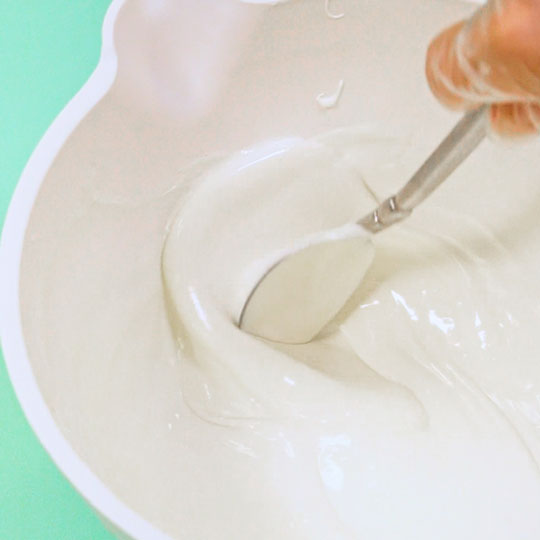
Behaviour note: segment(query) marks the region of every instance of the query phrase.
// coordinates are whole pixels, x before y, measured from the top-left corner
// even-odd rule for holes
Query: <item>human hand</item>
[[[540,0],[491,0],[477,11],[470,20],[460,22],[444,31],[431,42],[426,59],[426,72],[429,85],[436,96],[446,106],[457,109],[473,109],[484,103],[491,103],[491,126],[494,131],[504,135],[526,135],[540,132]]]

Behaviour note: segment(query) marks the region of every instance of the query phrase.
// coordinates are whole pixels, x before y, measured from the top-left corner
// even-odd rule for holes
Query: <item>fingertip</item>
[[[455,56],[455,40],[457,35],[464,25],[464,20],[443,31],[431,41],[428,47],[426,57],[425,68],[426,78],[430,89],[437,99],[445,106],[452,109],[459,109],[468,108],[466,101],[460,93],[460,89],[464,88],[466,84],[466,80],[458,66]]]
[[[490,111],[490,126],[492,131],[498,135],[508,138],[515,137],[530,136],[538,134],[540,129],[540,106],[523,103],[503,103],[492,105]]]

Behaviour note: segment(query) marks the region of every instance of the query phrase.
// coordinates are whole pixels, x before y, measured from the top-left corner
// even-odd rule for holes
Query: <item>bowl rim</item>
[[[8,374],[26,418],[40,442],[57,467],[88,503],[108,522],[120,532],[138,540],[171,540],[171,538],[127,506],[92,472],[90,468],[76,453],[55,422],[39,388],[30,363],[23,335],[19,296],[19,275],[25,234],[34,203],[46,174],[61,148],[70,135],[92,108],[105,96],[112,86],[117,74],[117,56],[114,44],[114,29],[119,12],[128,0],[113,0],[108,8],[102,25],[101,52],[98,64],[88,80],[58,115],[42,137],[24,168],[8,208],[0,242],[0,296],[3,300],[0,312],[0,337]]]

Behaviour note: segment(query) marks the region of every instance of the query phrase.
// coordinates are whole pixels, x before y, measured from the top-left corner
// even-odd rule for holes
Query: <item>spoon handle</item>
[[[374,233],[382,230],[408,217],[414,208],[423,201],[463,162],[485,137],[486,131],[486,111],[489,107],[485,105],[476,110],[466,113],[447,136],[401,190],[381,203],[379,207],[358,222],[363,227]]]

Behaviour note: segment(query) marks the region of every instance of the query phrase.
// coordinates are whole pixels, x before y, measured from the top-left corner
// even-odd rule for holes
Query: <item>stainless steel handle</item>
[[[447,136],[412,177],[399,192],[385,200],[379,207],[359,221],[358,223],[372,232],[378,232],[408,217],[414,208],[423,201],[463,162],[485,137],[486,131],[486,111],[489,106],[485,105],[474,111],[466,113]]]

